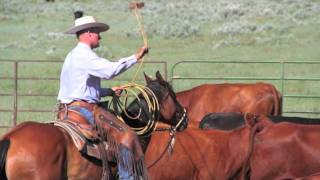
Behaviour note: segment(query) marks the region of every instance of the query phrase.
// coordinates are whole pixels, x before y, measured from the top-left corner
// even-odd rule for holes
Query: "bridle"
[[[174,126],[172,126],[168,128],[156,128],[155,131],[163,132],[164,131],[169,131],[169,135],[170,137],[166,147],[164,150],[157,159],[153,161],[150,165],[147,165],[147,169],[151,168],[152,167],[158,162],[159,162],[166,153],[167,152],[169,152],[170,156],[172,154],[175,141],[175,137],[177,129],[181,124],[182,122],[187,121],[187,117],[187,113],[185,108],[183,108],[184,112],[178,123]],[[185,122],[187,123],[189,122]]]

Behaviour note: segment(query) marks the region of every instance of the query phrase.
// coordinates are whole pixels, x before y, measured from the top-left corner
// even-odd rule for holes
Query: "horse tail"
[[[274,99],[274,106],[272,115],[281,115],[282,111],[282,95],[273,85],[272,88],[272,92]]]
[[[0,141],[0,179],[7,179],[5,171],[6,158],[10,143],[10,140],[6,139]]]
[[[254,117],[253,123],[251,129],[250,127],[249,139],[248,152],[241,170],[241,179],[245,180],[249,180],[251,175],[250,160],[251,157],[254,149],[255,137],[256,134],[263,130],[264,126],[263,124],[260,124],[258,118],[260,117]]]

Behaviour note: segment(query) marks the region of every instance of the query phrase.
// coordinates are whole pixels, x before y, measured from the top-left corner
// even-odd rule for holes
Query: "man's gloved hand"
[[[149,47],[148,49],[147,45],[142,46],[140,49],[139,49],[135,55],[136,55],[138,62],[141,58],[142,59],[143,56],[148,53]]]
[[[123,90],[123,87],[119,86],[116,86],[111,88],[114,92],[116,96],[120,96]]]

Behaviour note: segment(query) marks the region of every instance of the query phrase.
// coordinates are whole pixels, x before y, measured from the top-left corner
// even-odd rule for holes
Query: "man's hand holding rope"
[[[137,54],[135,54],[138,61],[139,63],[140,61],[144,56],[144,55],[148,53],[149,50],[147,45],[146,44],[140,48],[136,53]]]

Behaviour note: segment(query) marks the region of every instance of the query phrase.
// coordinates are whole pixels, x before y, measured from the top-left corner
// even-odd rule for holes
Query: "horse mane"
[[[149,84],[148,82],[147,87],[151,89],[154,92],[160,102],[162,100],[164,92],[162,92],[163,90],[164,89],[160,87],[162,86],[165,87],[173,98],[176,99],[176,95],[173,90],[172,86],[167,82],[166,81],[162,81],[155,79],[156,80],[152,80]]]
[[[123,111],[120,115],[126,123],[128,126],[136,128],[144,126],[149,122],[147,122],[152,116],[148,110],[147,104],[142,94],[137,95],[140,99],[140,102],[138,99],[134,99],[127,107],[125,107],[128,114],[129,115],[134,117],[138,115],[140,110],[141,110],[140,119],[139,121],[135,120],[131,121],[130,117],[128,117]],[[169,84],[161,83],[157,80],[153,80],[147,84],[146,87],[148,87],[154,94],[159,102],[163,101],[163,96],[165,92],[163,92],[163,88],[160,86],[165,86],[170,88]],[[155,116],[159,116],[158,111]]]
[[[145,126],[151,118],[158,119],[161,113],[157,112],[156,111],[154,115],[150,113],[148,109],[148,105],[144,98],[142,94],[139,94],[140,101],[137,99],[133,100],[127,107],[125,107],[128,114],[129,115],[134,117],[138,115],[141,109],[141,113],[138,121],[136,120],[131,121],[130,117],[127,117],[125,113],[123,111],[120,115],[128,125],[135,128],[139,128]],[[165,93],[169,93],[168,95],[174,98],[172,99],[177,102],[175,93],[174,92],[171,85],[167,82],[163,80],[159,79],[154,79],[156,80],[152,80],[148,81],[146,87],[150,89],[154,94],[160,105],[162,101],[163,101],[167,94]]]

